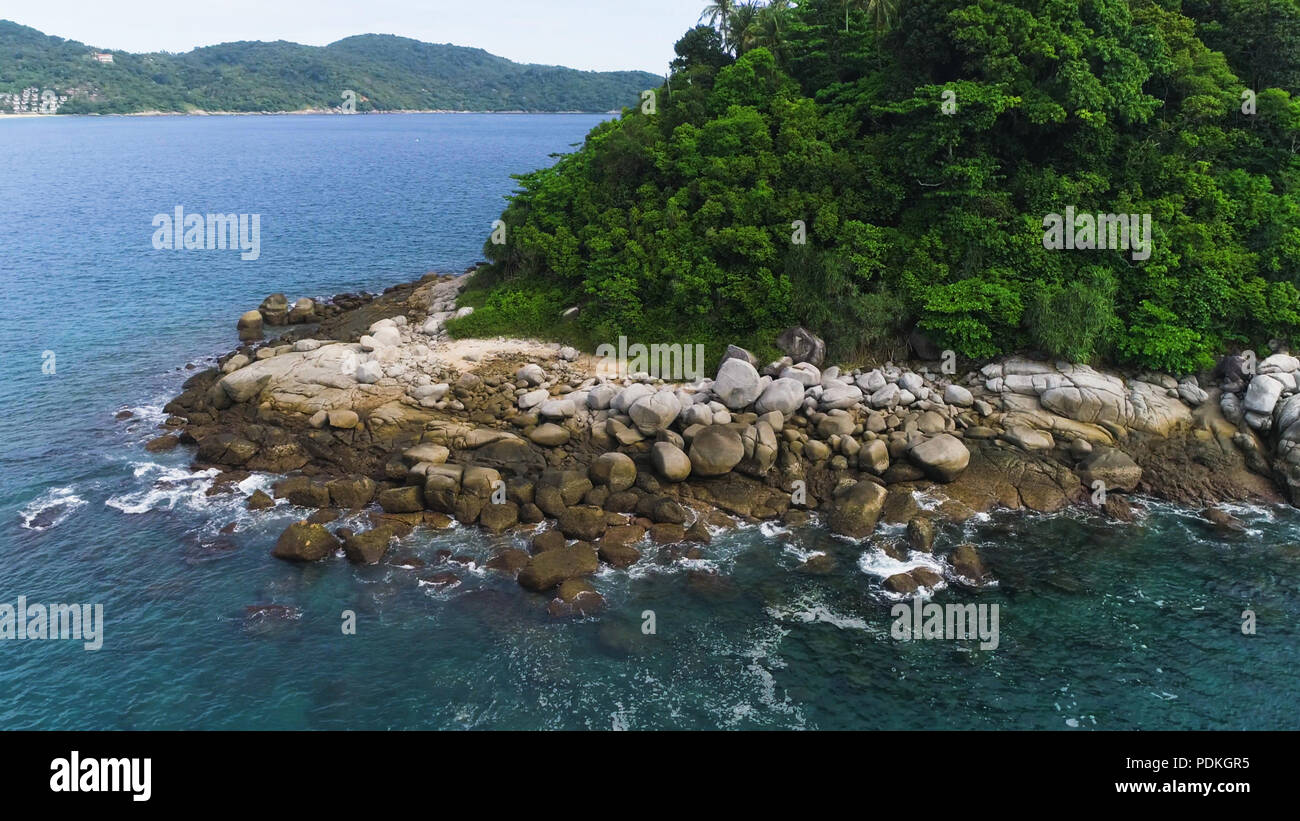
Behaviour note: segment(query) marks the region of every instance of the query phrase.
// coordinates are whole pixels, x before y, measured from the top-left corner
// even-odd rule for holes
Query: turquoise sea
[[[581,114],[0,119],[0,277],[6,315],[0,324],[0,602],[102,603],[106,622],[102,650],[85,651],[80,642],[0,640],[0,727],[11,729],[799,728],[804,729],[1298,729],[1300,513],[1290,508],[1230,508],[1249,528],[1235,537],[1215,532],[1191,511],[1153,502],[1141,524],[1117,525],[1082,511],[1053,516],[994,514],[940,532],[940,543],[975,542],[999,582],[986,590],[942,589],[936,602],[998,604],[1001,640],[994,651],[971,642],[894,640],[883,578],[904,567],[871,544],[836,539],[819,527],[754,526],[716,535],[700,560],[673,562],[650,551],[630,572],[606,571],[594,580],[610,604],[605,615],[582,621],[558,621],[512,580],[471,567],[455,589],[434,592],[398,563],[358,568],[339,558],[300,568],[269,557],[277,533],[305,512],[286,506],[251,514],[235,496],[206,496],[212,475],[191,470],[187,451],[151,455],[143,449],[192,364],[205,366],[235,345],[234,319],[276,290],[295,297],[380,289],[433,271],[460,272],[474,263],[517,173],[545,166],[602,119]],[[159,251],[151,245],[153,216],[181,206],[188,211],[261,214],[261,256],[244,262],[235,251]],[[494,540],[460,528],[410,537],[389,555],[433,558],[440,548],[484,560]],[[835,558],[830,574],[803,573],[800,562],[819,550]],[[340,630],[345,609],[357,614],[356,636]],[[1257,634],[1242,635],[1245,610],[1254,612]],[[655,633],[642,632],[646,611],[654,613]],[[272,477],[257,476],[244,487],[269,487]]]

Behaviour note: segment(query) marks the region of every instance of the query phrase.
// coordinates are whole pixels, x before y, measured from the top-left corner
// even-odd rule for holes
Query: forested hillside
[[[58,113],[128,113],[142,111],[289,111],[340,107],[344,90],[355,91],[355,110],[611,111],[638,100],[642,90],[661,84],[664,78],[644,72],[586,72],[560,67],[518,64],[479,49],[431,44],[390,35],[359,35],[320,48],[282,41],[225,43],[180,54],[111,52],[113,63],[97,63],[93,55],[101,50],[0,20],[0,93],[19,93],[29,87],[67,97]]]
[[[841,358],[895,350],[913,328],[936,345],[975,359],[1018,350],[1191,373],[1220,351],[1300,332],[1300,204],[1297,200],[1300,136],[1300,10],[1293,0],[805,0],[797,3],[714,3],[677,44],[673,73],[654,101],[592,131],[583,148],[547,169],[526,175],[504,214],[508,240],[484,246],[493,263],[474,282],[475,315],[452,325],[457,333],[552,329],[562,309],[581,304],[571,333],[589,340],[737,342],[768,350],[776,331],[798,322],[821,334]],[[1049,246],[1050,216],[1070,212],[1150,218],[1150,256],[1077,237],[1061,251]]]

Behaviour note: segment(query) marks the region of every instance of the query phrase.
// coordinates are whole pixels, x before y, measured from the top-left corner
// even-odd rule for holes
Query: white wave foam
[[[62,524],[78,509],[87,504],[85,500],[76,494],[72,486],[49,489],[40,496],[30,502],[19,514],[24,528],[36,531],[44,531]]]
[[[766,611],[769,616],[778,621],[787,622],[793,621],[807,624],[812,623],[826,623],[841,629],[880,632],[865,620],[859,617],[839,614],[814,597],[805,596],[786,606],[767,606]]]
[[[792,531],[787,527],[775,521],[763,521],[759,528],[761,534],[765,537],[769,539],[784,535],[789,535]]]
[[[789,555],[802,564],[815,557],[826,555],[825,551],[802,548],[793,543],[788,543],[784,545],[782,553]]]
[[[206,495],[219,471],[215,469],[194,472],[178,467],[170,467],[150,462],[136,462],[132,464],[134,478],[150,481],[148,487],[138,491],[115,495],[106,500],[105,505],[127,514],[138,514],[160,509],[174,510],[179,502],[194,510],[205,510],[214,506],[214,498]]]
[[[859,557],[858,566],[862,572],[883,579],[921,567],[926,567],[942,575],[945,569],[943,562],[930,554],[910,550],[906,560],[898,560],[879,550],[867,550]]]

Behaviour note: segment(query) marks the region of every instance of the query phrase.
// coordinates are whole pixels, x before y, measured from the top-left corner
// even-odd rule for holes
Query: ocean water
[[[441,548],[473,558],[454,589],[435,591],[399,562],[356,568],[340,558],[301,568],[268,556],[279,530],[306,512],[286,505],[250,514],[237,496],[206,496],[212,474],[191,471],[185,449],[156,456],[143,450],[192,364],[203,366],[235,344],[234,319],[275,290],[293,298],[381,288],[434,271],[460,271],[474,263],[517,173],[546,165],[601,119],[591,116],[396,115],[356,117],[62,118],[0,121],[0,275],[6,315],[0,326],[0,602],[101,603],[105,621],[102,649],[86,652],[80,642],[0,640],[0,727],[42,729],[594,728],[1025,729],[1297,728],[1295,670],[1300,669],[1300,513],[1290,508],[1232,508],[1249,530],[1241,535],[1218,534],[1188,510],[1153,502],[1139,525],[1116,525],[1081,511],[1052,516],[995,514],[940,531],[940,545],[976,542],[998,582],[977,592],[949,586],[934,592],[934,602],[999,605],[997,649],[969,641],[899,641],[891,636],[893,598],[881,584],[894,571],[923,564],[942,570],[942,560],[916,554],[901,564],[869,544],[832,537],[821,527],[752,526],[716,535],[699,560],[671,561],[652,550],[630,571],[604,571],[593,580],[610,605],[599,617],[573,621],[549,617],[545,600],[480,567],[498,541],[470,529],[414,534],[389,555],[434,561]],[[179,205],[188,211],[261,214],[261,257],[244,262],[235,251],[155,251],[152,218]],[[831,573],[809,574],[798,567],[816,552],[833,557]],[[343,611],[356,614],[356,635],[343,635]],[[1240,631],[1245,610],[1255,613],[1256,635]],[[243,488],[269,487],[273,477],[253,476]]]

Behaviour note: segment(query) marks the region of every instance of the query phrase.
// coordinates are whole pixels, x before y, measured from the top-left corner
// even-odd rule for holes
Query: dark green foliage
[[[537,293],[562,289],[567,304],[583,304],[580,323],[589,338],[765,344],[779,329],[798,321],[825,335],[835,356],[893,351],[913,325],[964,357],[981,358],[1026,349],[1082,361],[1104,359],[1179,372],[1195,371],[1227,347],[1295,336],[1300,329],[1299,104],[1292,99],[1300,71],[1300,7],[1295,0],[1188,0],[1184,11],[1177,0],[911,0],[905,4],[806,0],[740,25],[739,3],[710,6],[721,35],[694,28],[678,45],[679,60],[652,113],[637,108],[594,130],[581,150],[549,169],[525,176],[504,215],[511,232],[505,246],[486,245],[498,288]],[[1044,247],[1044,217],[1070,207],[1094,214],[1151,214],[1153,251],[1144,261],[1123,250],[1050,250]],[[807,244],[791,242],[795,220],[806,224]],[[1246,88],[1256,93],[1256,113],[1242,112]]]
[[[126,113],[142,111],[286,111],[339,108],[344,89],[356,92],[356,110],[611,111],[638,99],[641,92],[662,82],[661,78],[645,72],[585,72],[559,67],[517,64],[479,49],[430,44],[390,35],[360,35],[317,48],[286,42],[235,42],[180,53],[133,54],[113,51],[114,63],[101,65],[91,58],[96,49],[0,20],[0,92],[17,92],[32,86],[70,95],[60,113]]]

